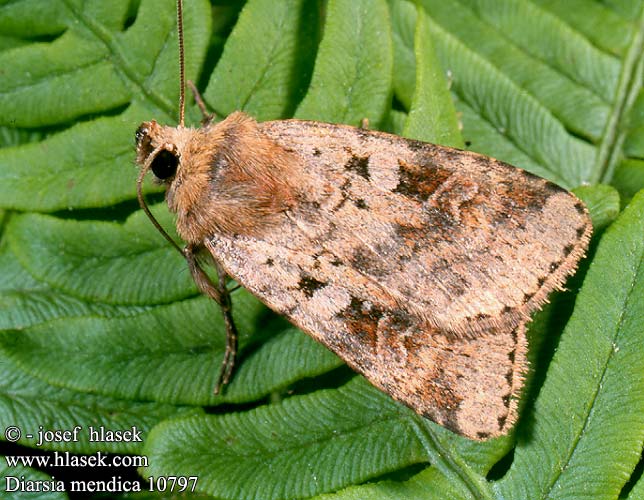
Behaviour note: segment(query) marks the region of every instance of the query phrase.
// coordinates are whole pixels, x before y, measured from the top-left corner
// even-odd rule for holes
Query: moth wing
[[[282,121],[259,124],[262,132],[298,161],[296,185],[300,188],[298,205],[283,214],[262,236],[217,236],[204,241],[214,258],[243,286],[333,351],[380,388],[422,414],[456,432],[475,439],[503,434],[516,420],[516,398],[526,366],[524,324],[530,312],[542,304],[551,290],[561,285],[583,253],[591,231],[585,208],[574,196],[544,180],[480,155],[399,138],[388,134],[314,122]]]
[[[514,167],[481,155],[406,139],[394,135],[335,125],[287,120],[260,124],[271,139],[299,156],[305,166],[305,177],[298,183],[305,187],[309,202],[292,214],[291,219],[311,239],[321,240],[337,257],[385,286],[400,303],[438,329],[458,335],[474,336],[490,329],[516,327],[527,320],[531,312],[540,307],[552,290],[561,286],[585,251],[592,229],[585,207],[575,196],[552,183]]]
[[[490,332],[475,338],[453,337],[430,326],[422,319],[399,308],[397,302],[385,288],[352,267],[338,261],[336,256],[313,242],[296,234],[291,226],[278,228],[271,238],[261,239],[242,237],[209,239],[204,243],[227,272],[270,307],[283,315],[312,337],[329,348],[374,385],[421,414],[458,433],[474,439],[493,437],[507,432],[516,419],[516,397],[521,385],[525,362],[525,339],[521,325],[514,330]]]

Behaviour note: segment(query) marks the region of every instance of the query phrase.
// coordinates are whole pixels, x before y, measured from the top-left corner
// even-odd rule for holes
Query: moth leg
[[[190,245],[185,247],[183,251],[184,256],[188,264],[191,275],[195,283],[200,291],[215,301],[219,305],[221,306],[223,299],[219,286],[215,286],[210,278],[203,270],[196,259],[194,246]]]
[[[206,126],[212,122],[216,114],[208,113],[205,104],[198,90],[192,81],[188,80],[187,85],[190,89],[193,94],[195,101],[199,108],[201,112],[203,117],[201,121],[202,126]]]
[[[234,369],[238,347],[238,333],[232,315],[232,301],[230,295],[231,291],[228,289],[226,284],[228,277],[221,267],[216,263],[218,278],[218,290],[222,299],[220,304],[226,327],[226,347],[220,373],[218,379],[214,392],[215,394],[219,394],[222,386],[229,383]]]
[[[236,358],[238,343],[238,333],[232,315],[232,302],[229,291],[226,285],[228,277],[219,264],[215,263],[218,276],[218,283],[215,285],[207,274],[203,270],[196,259],[194,246],[187,246],[183,252],[189,267],[192,276],[195,283],[201,292],[211,298],[220,306],[226,327],[226,347],[219,375],[214,391],[215,394],[219,394],[223,385],[227,384],[230,380],[234,367]]]

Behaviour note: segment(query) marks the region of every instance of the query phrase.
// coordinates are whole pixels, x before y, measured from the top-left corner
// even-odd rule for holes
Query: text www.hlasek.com
[[[110,455],[99,451],[89,456],[84,455],[80,456],[65,452],[54,451],[52,455],[25,455],[5,456],[5,462],[9,468],[21,466],[26,467],[44,468],[51,467],[148,467],[148,460],[146,456]],[[84,492],[135,492],[143,490],[143,486],[140,482],[124,479],[120,476],[113,477],[108,480],[85,481],[81,480],[73,480],[66,483],[53,477],[47,480],[38,480],[26,479],[24,475],[16,476],[6,475],[4,485],[4,492],[36,492],[59,491]],[[169,476],[151,477],[145,479],[147,490],[160,492],[171,491],[179,492],[188,491],[194,492],[198,477]]]
[[[53,467],[148,467],[148,461],[146,456],[135,456],[109,455],[99,451],[93,455],[87,456],[82,456],[74,455],[69,452],[59,452],[55,451],[52,456],[29,455],[7,456],[5,458],[8,467],[15,467],[19,465],[27,467],[36,467],[40,468]]]

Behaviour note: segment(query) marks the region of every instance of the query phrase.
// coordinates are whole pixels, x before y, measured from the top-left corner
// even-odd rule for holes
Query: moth
[[[238,343],[226,284],[229,277],[332,351],[379,388],[427,418],[471,439],[484,439],[505,434],[517,420],[517,402],[526,369],[526,321],[545,303],[550,292],[563,286],[587,248],[592,228],[586,208],[574,195],[548,181],[494,159],[482,155],[354,127],[310,121],[283,120],[260,123],[238,111],[219,122],[207,121],[201,129],[184,126],[184,91],[182,3],[178,0],[181,87],[179,126],[163,126],[154,121],[145,122],[136,130],[137,162],[141,167],[137,187],[140,204],[166,239],[184,255],[198,288],[221,305],[227,327],[227,347],[217,390],[231,378]],[[181,250],[148,211],[141,190],[142,179],[149,170],[165,185],[168,208],[176,214],[176,230],[187,246]],[[205,249],[213,259],[220,279],[214,284],[197,261],[196,254]]]

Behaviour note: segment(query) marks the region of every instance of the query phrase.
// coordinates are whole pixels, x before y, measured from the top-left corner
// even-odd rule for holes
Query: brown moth
[[[183,53],[181,49],[181,119],[178,127],[162,126],[153,121],[143,123],[136,132],[138,165],[142,166],[138,186],[140,203],[165,237],[176,246],[150,214],[141,196],[141,180],[149,168],[167,187],[166,197],[169,209],[176,214],[177,232],[188,245],[183,251],[198,287],[222,306],[227,324],[227,349],[219,383],[226,383],[231,376],[236,350],[236,335],[225,278],[233,278],[270,307],[337,354],[374,385],[426,417],[468,438],[483,439],[507,433],[517,419],[517,401],[526,369],[525,324],[553,290],[560,289],[585,252],[592,230],[586,208],[574,195],[545,180],[514,167],[482,155],[349,126],[297,120],[284,120],[259,123],[241,111],[197,129],[183,126]],[[220,280],[214,285],[196,261],[195,252],[204,247],[214,259]],[[181,4],[178,0],[179,36],[182,47]]]

